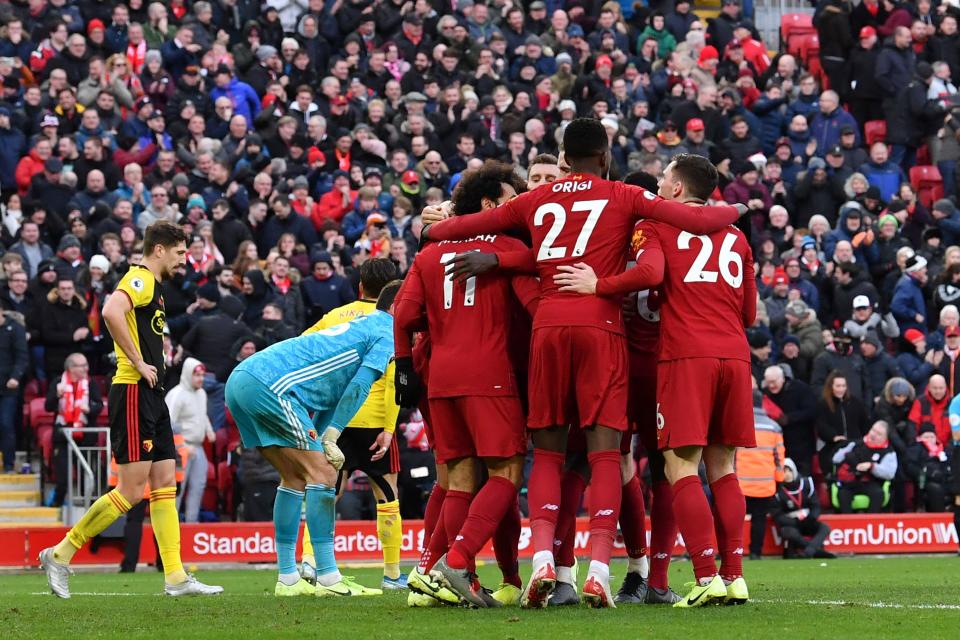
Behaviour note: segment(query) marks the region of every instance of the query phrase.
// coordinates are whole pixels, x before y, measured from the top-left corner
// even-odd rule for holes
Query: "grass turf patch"
[[[402,638],[445,638],[547,640],[566,638],[714,638],[769,638],[783,635],[798,640],[829,637],[912,638],[956,638],[960,624],[960,558],[938,557],[845,558],[828,561],[745,561],[745,572],[754,601],[739,607],[715,607],[686,611],[663,607],[624,605],[616,610],[598,611],[583,607],[527,611],[516,608],[469,610],[455,608],[411,609],[406,606],[406,592],[387,592],[383,597],[326,599],[272,597],[276,574],[271,570],[202,571],[197,577],[225,588],[223,596],[206,598],[162,598],[162,579],[154,570],[131,574],[83,573],[71,577],[72,600],[64,601],[47,594],[46,578],[39,572],[0,576],[0,628],[5,638],[235,638],[330,637],[383,639]],[[689,562],[675,562],[671,569],[671,583],[679,592],[691,577]],[[374,568],[349,571],[367,586],[379,586],[380,572]],[[496,587],[499,574],[494,564],[479,569],[486,586]],[[619,561],[612,566],[614,590],[619,586],[626,565]]]

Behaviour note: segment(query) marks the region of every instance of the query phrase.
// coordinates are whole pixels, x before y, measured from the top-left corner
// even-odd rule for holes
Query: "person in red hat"
[[[685,130],[686,136],[678,150],[682,153],[686,153],[701,156],[709,159],[712,149],[716,146],[712,142],[706,139],[706,129],[704,121],[700,118],[692,118],[686,122]]]
[[[691,72],[690,77],[701,87],[712,82],[716,82],[716,75],[717,69],[720,59],[719,53],[716,48],[711,45],[705,45],[701,51],[698,58],[697,64]]]
[[[876,80],[875,71],[881,47],[875,28],[871,26],[864,26],[858,31],[859,41],[849,54],[849,77],[852,88],[848,96],[849,111],[861,126],[864,122],[886,118],[882,106],[883,92]]]

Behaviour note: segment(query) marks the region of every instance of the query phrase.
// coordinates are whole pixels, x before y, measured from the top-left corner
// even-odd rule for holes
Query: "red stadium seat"
[[[910,182],[918,194],[918,198],[923,205],[929,209],[936,200],[943,198],[944,194],[943,183],[942,177],[937,167],[932,165],[922,165],[910,167],[909,176]]]
[[[29,419],[31,428],[35,431],[39,431],[40,428],[47,426],[52,428],[55,421],[56,415],[50,412],[45,409],[45,398],[39,397],[30,401],[29,406]]]
[[[924,144],[919,147],[917,151],[916,162],[917,165],[928,165],[932,164],[931,159],[930,151],[928,145]]]
[[[871,146],[876,142],[884,142],[886,137],[887,129],[887,124],[885,120],[874,120],[868,121],[864,124],[864,129],[867,147]]]
[[[796,35],[804,35],[816,32],[813,24],[811,15],[803,13],[788,13],[781,16],[780,31],[782,42],[788,42],[791,36]]]
[[[45,396],[45,385],[40,381],[36,379],[32,379],[24,385],[24,407],[26,407],[33,399]]]
[[[819,58],[818,60],[820,45],[818,35],[814,33],[803,36],[799,38],[800,49],[799,52],[804,65],[813,73],[811,65],[816,64],[819,69]]]

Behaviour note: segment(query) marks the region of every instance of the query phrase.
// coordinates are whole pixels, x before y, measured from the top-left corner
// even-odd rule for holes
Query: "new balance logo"
[[[559,505],[554,504],[550,503],[549,503],[542,505],[541,509],[545,510],[554,511],[558,511],[559,509]]]
[[[743,548],[736,548],[733,552],[733,554],[742,556],[744,552]]]
[[[609,509],[603,509],[605,510],[600,510],[595,513],[594,517],[608,516],[613,515],[614,511],[615,510]]]
[[[710,548],[705,550],[700,554],[704,557],[709,557],[714,555],[715,551],[714,549]]]
[[[463,536],[461,535],[457,535],[455,539],[455,541],[459,541],[463,540]]]
[[[654,558],[660,560],[666,559],[670,557],[670,554],[661,552],[653,555]]]

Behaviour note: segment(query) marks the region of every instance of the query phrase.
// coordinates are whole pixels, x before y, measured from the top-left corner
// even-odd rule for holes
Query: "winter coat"
[[[167,393],[165,399],[170,415],[170,421],[174,431],[182,434],[187,445],[202,447],[205,440],[214,436],[211,423],[207,413],[207,396],[202,386],[198,388],[193,387],[192,376],[196,368],[202,366],[199,360],[188,357],[184,362],[180,376],[180,382]]]
[[[305,313],[303,297],[299,285],[295,283],[291,283],[285,294],[282,291],[271,279],[267,284],[274,298],[274,302],[280,305],[283,309],[283,316],[284,322],[290,325],[299,334],[305,327]]]
[[[221,306],[218,312],[201,318],[184,336],[181,343],[185,352],[201,361],[208,371],[216,372],[225,368],[230,359],[229,352],[232,345],[240,339],[251,335],[251,331],[244,323],[229,315],[223,310],[226,298],[221,300]],[[238,300],[233,299],[232,304],[238,306]]]
[[[878,56],[874,73],[874,77],[882,92],[883,97],[891,100],[897,96],[902,89],[906,87],[913,78],[916,65],[916,56],[911,46],[904,50],[898,49],[891,39],[882,49]]]
[[[260,100],[253,88],[249,85],[233,77],[226,88],[214,87],[209,92],[211,101],[215,103],[219,97],[228,97],[234,103],[234,114],[244,116],[247,122],[248,129],[252,129],[254,120],[260,110]]]
[[[829,114],[824,114],[821,110],[815,115],[810,125],[811,137],[817,141],[817,155],[824,156],[831,148],[839,143],[841,129],[846,126],[852,127],[855,132],[855,145],[861,145],[860,128],[854,117],[841,107],[839,107]]]
[[[842,241],[847,241],[853,243],[854,237],[866,229],[862,224],[856,232],[851,233],[847,226],[847,219],[850,213],[855,210],[861,210],[856,205],[850,204],[842,207],[835,227],[827,236],[824,241],[824,251],[826,255],[832,256],[838,243]],[[863,242],[858,246],[854,245],[854,255],[857,261],[865,270],[879,259],[879,250],[875,241],[869,245]]]
[[[800,351],[801,357],[812,359],[824,351],[824,347],[821,324],[818,320],[816,314],[813,310],[807,310],[807,317],[802,320],[795,326],[787,328],[788,333],[798,338],[800,342]]]
[[[886,143],[904,145],[915,149],[922,145],[926,136],[933,135],[942,123],[944,111],[940,100],[927,100],[927,83],[917,77],[898,93],[888,121]]]
[[[905,331],[911,328],[915,328],[926,334],[925,321],[917,322],[916,315],[926,319],[927,315],[926,304],[923,289],[917,280],[905,273],[898,281],[894,291],[894,295],[891,304],[891,310],[901,330]]]
[[[901,377],[902,373],[895,359],[880,349],[873,358],[864,358],[865,371],[868,394],[865,400],[868,407],[872,407],[876,398],[882,397],[884,387],[887,381],[894,377]]]
[[[796,228],[808,227],[811,217],[818,214],[824,215],[831,224],[835,222],[837,218],[836,212],[845,199],[841,181],[829,176],[823,184],[815,184],[813,180],[814,176],[812,171],[806,171],[799,175],[793,190],[793,194],[795,205],[794,214],[791,221]],[[828,256],[833,254],[828,252]]]
[[[865,49],[859,44],[852,49],[849,55],[848,64],[849,75],[851,82],[851,87],[850,97],[857,100],[881,100],[883,96],[883,90],[876,77],[875,71],[881,48],[876,45],[870,49]]]
[[[29,364],[29,357],[25,327],[11,317],[3,317],[3,323],[0,327],[0,395],[7,396],[19,394],[17,389],[10,389],[5,385],[11,380],[22,381]]]
[[[751,109],[760,119],[762,123],[762,130],[758,133],[765,155],[772,155],[775,151],[776,142],[780,138],[788,123],[786,115],[786,97],[772,99],[763,94],[753,105]]]
[[[815,451],[816,439],[814,428],[817,412],[817,405],[815,397],[809,385],[799,380],[787,380],[779,393],[775,395],[766,390],[766,396],[783,411],[784,416],[779,422],[782,428],[787,457],[797,460],[803,460],[808,469]]]
[[[828,350],[816,357],[814,361],[811,385],[816,390],[822,389],[831,371],[838,370],[846,376],[850,396],[863,404],[869,396],[864,359],[859,354],[855,353],[846,356]]]
[[[890,201],[898,191],[900,186],[904,182],[908,181],[901,167],[893,162],[889,160],[881,165],[878,165],[871,161],[866,163],[860,167],[860,171],[867,179],[870,185],[878,187],[881,193],[881,197],[883,201]]]
[[[26,147],[26,138],[20,130],[13,128],[0,129],[0,186],[5,191],[9,191],[19,186],[16,175],[17,169]]]
[[[819,399],[818,404],[816,426],[817,436],[825,443],[819,454],[821,467],[824,474],[829,474],[833,467],[833,454],[839,447],[845,445],[844,441],[833,442],[835,436],[844,436],[849,441],[860,440],[869,430],[868,414],[861,401],[856,398],[849,398],[842,401],[834,400],[834,409],[830,409],[825,400]]]
[[[927,390],[923,395],[917,398],[912,405],[908,418],[914,429],[914,433],[918,433],[922,424],[929,423],[934,426],[938,439],[942,442],[948,442],[952,441],[951,430],[951,420],[953,405],[948,394],[938,402]]]
[[[356,295],[350,282],[342,276],[335,274],[325,280],[320,280],[313,276],[304,279],[301,283],[306,313],[306,326],[311,326],[327,312],[355,300]]]
[[[45,347],[44,358],[44,367],[49,378],[63,372],[66,358],[72,353],[80,350],[81,342],[74,341],[74,334],[77,329],[87,327],[86,302],[77,294],[68,304],[64,304],[57,295],[57,290],[53,289],[48,295],[46,304],[42,304],[39,310],[40,339]]]

